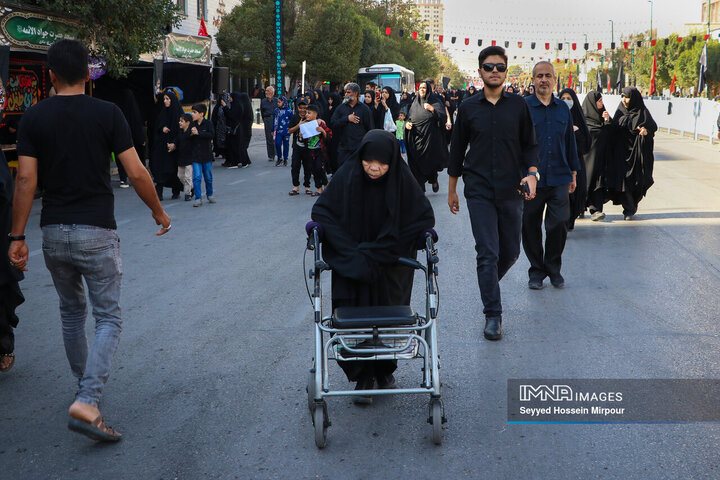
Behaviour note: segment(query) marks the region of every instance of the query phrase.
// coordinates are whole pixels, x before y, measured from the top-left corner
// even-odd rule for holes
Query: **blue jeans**
[[[193,186],[195,195],[195,199],[202,199],[201,181],[204,176],[206,192],[207,197],[213,196],[212,162],[207,162],[205,163],[193,163]]]
[[[404,154],[406,153],[406,149],[404,139],[398,139],[399,145],[400,143],[401,153]]]
[[[78,380],[78,401],[98,407],[104,385],[108,378],[112,360],[117,348],[121,331],[121,313],[119,302],[121,289],[122,267],[118,235],[115,230],[85,225],[55,225],[42,226],[44,260],[53,280],[59,299],[63,336],[66,353],[72,372]],[[87,302],[83,284],[83,278],[87,284],[95,325],[95,335],[89,352],[85,330],[87,311]]]
[[[289,136],[284,136],[276,134],[275,139],[275,151],[279,160],[287,161],[289,154]]]

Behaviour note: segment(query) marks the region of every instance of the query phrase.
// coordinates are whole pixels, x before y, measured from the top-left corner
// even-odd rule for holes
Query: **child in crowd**
[[[300,124],[305,122],[307,112],[308,102],[304,98],[300,97],[297,102],[297,112],[290,121],[288,132],[293,136],[293,148],[291,166],[291,176],[293,185],[293,189],[289,193],[290,196],[299,195],[299,175],[301,166],[303,166],[305,179],[304,184],[306,188],[306,193],[311,193],[309,189],[310,185],[310,170],[304,164],[305,155],[307,148],[299,134]]]
[[[324,168],[326,147],[327,141],[332,137],[332,131],[323,120],[319,118],[319,108],[315,105],[308,105],[305,120],[307,122],[311,122],[317,119],[318,125],[317,130],[320,134],[304,140],[305,144],[307,145],[306,162],[303,162],[305,172],[311,171],[315,182],[316,192],[308,194],[312,196],[319,196],[328,182]],[[309,190],[309,180],[306,183],[306,194]],[[305,177],[309,179],[307,173]]]
[[[275,149],[277,157],[276,168],[282,165],[287,166],[287,162],[289,153],[289,135],[288,131],[290,122],[293,117],[293,112],[289,106],[288,101],[285,97],[281,97],[278,103],[278,107],[274,110],[273,117],[273,133],[275,140]]]
[[[190,127],[193,122],[192,114],[184,113],[179,120],[180,129],[174,143],[168,144],[168,151],[177,151],[176,157],[178,166],[177,175],[183,185],[185,202],[192,200],[193,178],[193,146],[190,139]]]
[[[406,154],[406,150],[404,141],[405,123],[405,113],[401,110],[398,115],[398,119],[395,121],[396,129],[396,137],[400,145],[402,155]]]
[[[193,122],[190,126],[190,143],[192,144],[193,160],[193,182],[195,197],[194,207],[200,207],[202,204],[202,193],[201,182],[204,177],[207,200],[210,203],[216,203],[213,195],[212,170],[212,163],[214,159],[212,148],[212,140],[214,137],[214,129],[212,123],[204,118],[205,114],[207,110],[204,104],[199,103],[193,106],[190,114],[192,118]]]

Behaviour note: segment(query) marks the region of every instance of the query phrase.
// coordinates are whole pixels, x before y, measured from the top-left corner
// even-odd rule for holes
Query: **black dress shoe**
[[[435,194],[436,193],[439,191],[439,186],[438,182],[436,182],[432,184],[432,190]]]
[[[561,274],[559,274],[551,276],[550,280],[553,287],[558,288],[563,288],[565,284],[564,279]]]
[[[501,325],[502,321],[501,317],[491,317],[486,319],[486,323],[484,331],[484,337],[488,340],[495,341],[500,340],[502,336],[502,332]]]
[[[541,290],[544,286],[543,284],[543,280],[531,279],[530,279],[528,283],[528,287],[531,289],[536,290]]]

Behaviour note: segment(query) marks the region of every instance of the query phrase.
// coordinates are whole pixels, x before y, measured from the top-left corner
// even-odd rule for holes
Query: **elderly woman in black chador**
[[[377,129],[367,132],[354,158],[343,164],[312,209],[312,219],[321,225],[323,233],[323,257],[332,269],[332,307],[410,305],[414,271],[396,264],[398,257],[416,258],[416,244],[423,231],[434,226],[433,209],[400,155],[399,145],[392,133]],[[397,362],[389,361],[355,361],[339,362],[350,381],[357,382],[356,390],[372,389],[377,381],[379,388],[394,388],[396,384],[393,374]],[[355,397],[355,403],[371,403],[370,397]]]
[[[432,87],[426,80],[419,84],[417,96],[411,105],[405,126],[405,141],[410,169],[423,191],[425,191],[425,184],[430,183],[434,192],[439,191],[438,178],[438,172],[447,166],[449,156],[445,134],[445,127],[447,119],[446,109],[442,104],[438,96],[432,94]]]
[[[657,130],[657,125],[644,103],[640,93],[635,87],[627,87],[622,90],[622,102],[619,106],[613,119],[618,125],[618,139],[612,165],[608,169],[606,182],[607,192],[607,198],[615,204],[622,204],[625,220],[631,220],[637,210],[638,204],[654,182],[652,176],[654,160],[654,134]]]

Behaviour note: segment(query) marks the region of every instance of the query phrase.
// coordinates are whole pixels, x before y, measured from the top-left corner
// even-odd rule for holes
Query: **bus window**
[[[384,87],[389,87],[393,88],[397,92],[402,92],[401,78],[400,75],[382,75],[380,84]]]

